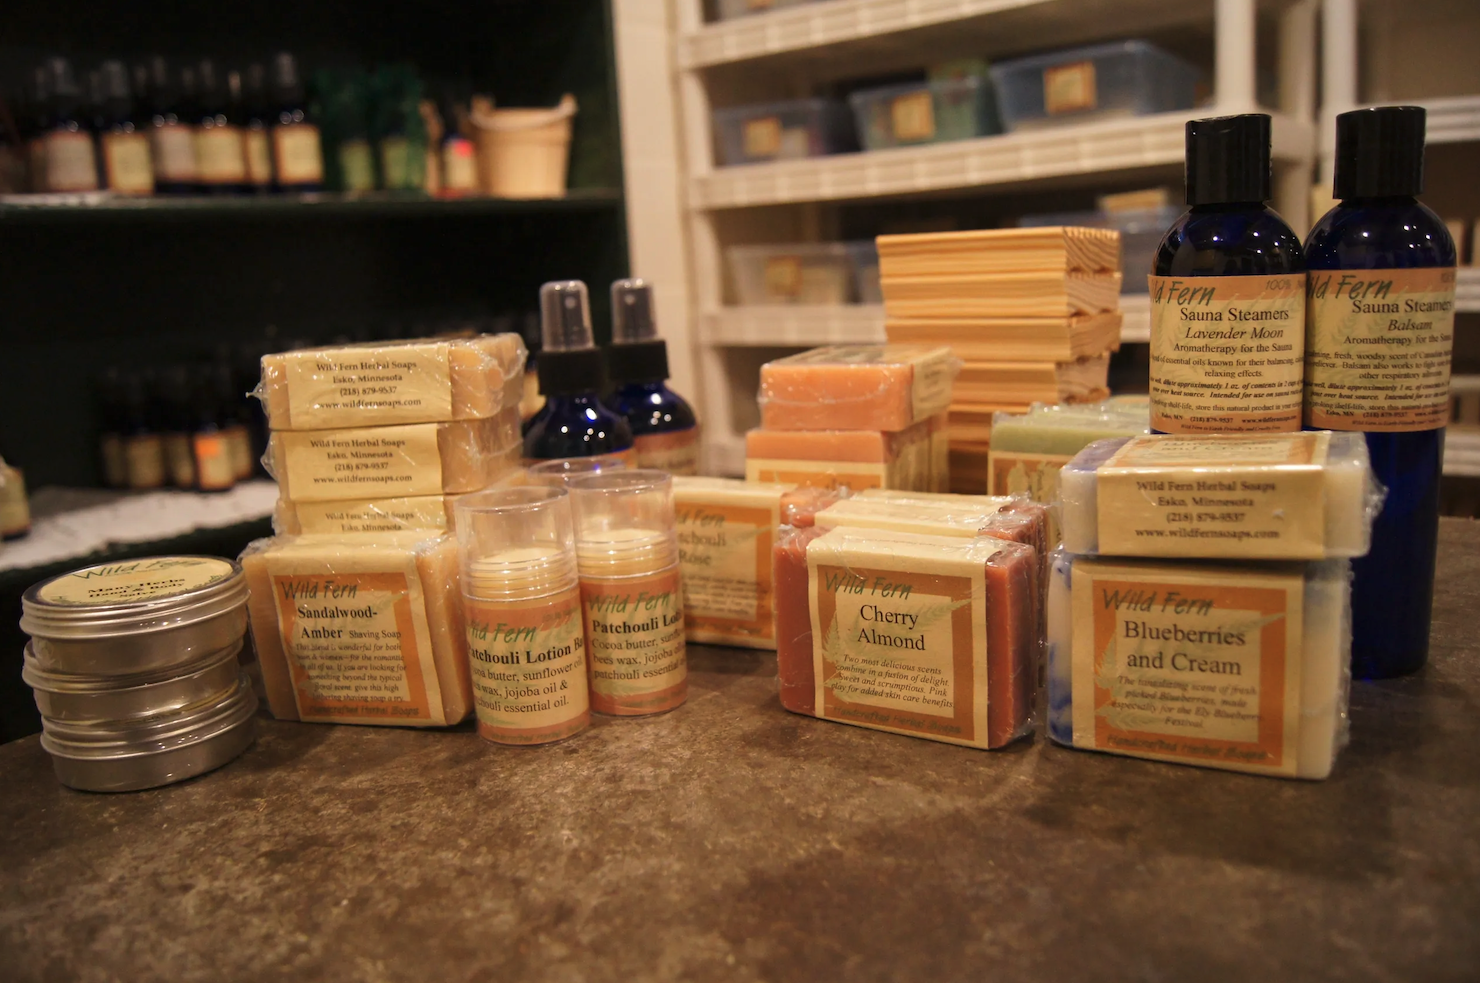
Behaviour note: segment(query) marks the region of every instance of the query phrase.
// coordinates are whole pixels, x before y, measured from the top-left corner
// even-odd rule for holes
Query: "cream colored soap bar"
[[[1369,551],[1372,520],[1381,499],[1371,472],[1365,436],[1359,433],[1306,432],[1289,434],[1153,435],[1098,441],[1084,448],[1060,472],[1064,548],[1074,553],[1127,556],[1250,559],[1311,559],[1360,557]]]
[[[510,409],[490,418],[437,424],[418,424],[343,430],[274,432],[270,437],[268,455],[271,473],[278,480],[281,498],[299,502],[412,497],[479,491],[517,468],[521,457],[517,411]]]
[[[1326,778],[1347,736],[1350,647],[1349,562],[1217,565],[1174,561],[1117,560],[1076,557],[1062,551],[1054,556],[1048,599],[1048,732],[1053,741],[1078,748],[1276,776],[1315,779]]]
[[[302,502],[280,499],[276,504],[273,517],[274,531],[281,535],[389,532],[417,529],[443,531],[453,528],[454,504],[462,495],[431,495],[427,496],[341,501]]]
[[[1014,500],[1010,498],[956,496],[957,500],[898,499],[865,497],[861,496],[836,501],[815,515],[815,526],[826,529],[841,526],[860,528],[886,529],[940,536],[974,537]]]
[[[901,431],[843,430],[811,431],[785,430],[752,430],[746,434],[746,480],[798,484],[829,488],[846,488],[856,491],[867,488],[892,488],[928,490],[933,483],[931,474],[936,448],[931,443],[932,423],[928,418]]]
[[[273,430],[314,430],[488,418],[517,405],[522,394],[526,350],[518,334],[506,333],[445,340],[427,339],[302,350],[264,356],[259,390],[269,425]]]
[[[460,722],[472,709],[471,680],[462,619],[456,542],[448,536],[414,531],[393,533],[284,536],[252,542],[240,557],[248,582],[250,624],[271,712],[281,720],[439,727]]]
[[[788,484],[743,482],[735,479],[673,476],[673,489],[682,580],[686,633],[689,641],[768,649],[775,647],[771,556],[785,501],[796,486]]]

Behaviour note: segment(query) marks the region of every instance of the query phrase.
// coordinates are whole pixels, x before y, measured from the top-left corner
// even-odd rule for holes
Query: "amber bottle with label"
[[[69,61],[64,58],[53,58],[48,61],[51,97],[51,111],[49,125],[42,136],[45,181],[45,190],[51,192],[82,192],[98,190],[98,170],[92,133],[83,113],[82,94]]]
[[[129,74],[123,63],[115,60],[103,62],[99,70],[101,103],[99,109],[98,140],[104,186],[116,193],[131,195],[151,195],[154,190],[154,176],[149,139],[141,119],[137,118]]]
[[[273,183],[269,130],[272,114],[269,106],[266,79],[266,69],[260,64],[251,64],[242,79],[242,122],[244,151],[247,173],[247,188],[254,193],[262,193],[270,190]]]
[[[247,183],[247,168],[243,133],[237,121],[228,114],[230,104],[226,80],[213,61],[206,59],[199,63],[196,74],[197,105],[196,124],[193,135],[197,168],[197,187],[204,194],[234,194],[245,190]]]
[[[161,194],[194,194],[197,174],[193,131],[180,81],[171,71],[164,58],[156,57],[149,62],[149,102],[150,106],[149,131],[155,190]]]
[[[1154,431],[1171,433],[1288,432],[1300,430],[1303,370],[1305,266],[1299,238],[1266,203],[1271,194],[1270,117],[1261,113],[1190,121],[1186,124],[1186,211],[1166,234],[1158,250],[1149,283],[1152,311],[1150,358],[1151,423]]]
[[[195,425],[192,432],[192,444],[197,490],[214,492],[231,490],[236,482],[236,469],[227,415],[221,399],[222,386],[219,368],[212,366],[201,371],[196,381],[195,396]]]
[[[279,191],[316,191],[322,189],[324,179],[323,156],[319,127],[308,118],[303,84],[293,55],[285,52],[277,55],[273,62],[271,80],[272,100],[274,107],[269,134],[274,176],[274,188]]]

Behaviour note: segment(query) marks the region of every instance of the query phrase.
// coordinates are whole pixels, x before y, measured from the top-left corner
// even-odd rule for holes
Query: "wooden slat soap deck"
[[[957,356],[968,361],[1013,360],[1063,362],[1119,349],[1123,317],[1118,311],[1098,314],[1056,318],[972,319],[892,319],[886,322],[886,334],[890,343],[937,345],[948,345]]]
[[[930,318],[1019,318],[1034,317],[1059,318],[1117,310],[1122,276],[1118,273],[1058,273],[1016,273],[986,276],[932,277],[884,277],[881,282],[886,314],[889,319]]]
[[[952,391],[955,405],[978,402],[1011,403],[1040,401],[1049,403],[1081,401],[1106,389],[1109,363],[1108,353],[1068,362],[966,361]]]
[[[989,275],[1019,272],[1117,272],[1121,270],[1120,233],[1114,230],[1074,227],[1040,227],[903,235],[887,235],[877,237],[882,277]]]

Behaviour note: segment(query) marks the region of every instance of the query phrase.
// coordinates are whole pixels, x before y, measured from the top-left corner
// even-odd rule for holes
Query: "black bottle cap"
[[[609,374],[614,384],[663,381],[669,377],[666,344],[658,335],[651,284],[641,278],[617,280],[610,286],[613,324],[613,343],[607,353]]]
[[[213,114],[220,111],[225,102],[225,93],[222,76],[211,59],[203,59],[198,64],[196,71],[196,84],[197,100],[202,111],[207,114]]]
[[[545,395],[568,395],[600,391],[606,385],[606,367],[604,355],[593,343],[586,286],[579,280],[548,282],[540,290],[543,349],[536,366],[541,392]]]
[[[1186,203],[1191,206],[1208,204],[1263,202],[1271,198],[1271,117],[1264,114],[1245,114],[1234,116],[1192,120],[1186,124]]]
[[[132,105],[132,95],[129,75],[129,71],[121,61],[111,60],[101,63],[100,72],[103,104],[112,116],[121,117],[128,115]]]
[[[304,93],[303,85],[295,57],[289,52],[279,52],[273,59],[271,73],[271,86],[274,97],[281,103],[291,103],[301,101]]]
[[[1336,119],[1336,145],[1334,165],[1334,194],[1337,199],[1372,197],[1415,196],[1423,192],[1423,178],[1426,120],[1426,109],[1410,106],[1394,106],[1358,110],[1338,115]]]

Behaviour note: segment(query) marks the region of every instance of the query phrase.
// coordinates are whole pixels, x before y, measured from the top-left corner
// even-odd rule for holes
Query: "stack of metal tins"
[[[23,597],[21,627],[29,636],[22,676],[31,687],[43,720],[42,747],[51,755],[59,781],[71,787],[91,791],[130,791],[174,783],[222,766],[241,754],[254,739],[257,698],[238,661],[247,627],[247,587],[241,567],[230,559],[202,556],[169,556],[100,564],[58,576],[32,586]]]

